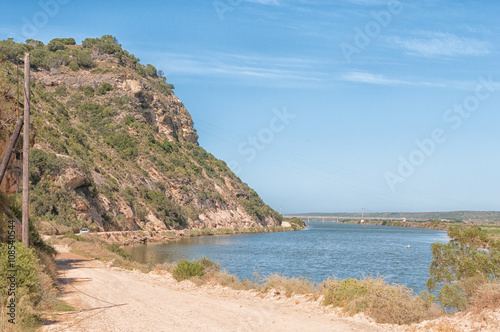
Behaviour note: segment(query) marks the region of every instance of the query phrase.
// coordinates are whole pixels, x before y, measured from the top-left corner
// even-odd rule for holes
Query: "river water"
[[[350,278],[360,278],[364,276],[384,276],[389,283],[403,284],[417,292],[425,289],[425,284],[429,276],[429,267],[432,259],[431,252],[431,243],[449,241],[445,231],[383,226],[310,222],[308,227],[302,231],[201,237],[184,239],[161,245],[139,246],[128,248],[134,260],[144,263],[154,262],[159,263],[167,261],[173,262],[183,259],[193,260],[205,256],[217,262],[228,272],[242,278],[253,279],[254,270],[265,276],[275,273],[290,277],[307,277],[319,282],[333,276],[341,279]]]

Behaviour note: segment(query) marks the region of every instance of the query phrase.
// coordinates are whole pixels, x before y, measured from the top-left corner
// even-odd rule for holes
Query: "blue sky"
[[[284,213],[345,211],[350,212],[415,211],[500,210],[500,155],[497,148],[500,139],[498,106],[500,102],[500,80],[499,51],[500,23],[497,16],[500,6],[499,1],[414,1],[358,0],[328,1],[322,0],[108,1],[42,0],[5,2],[1,13],[0,38],[14,37],[17,42],[32,38],[47,42],[56,37],[73,37],[79,42],[85,38],[111,34],[144,64],[151,63],[166,73],[167,80],[176,86],[176,92],[192,115],[203,147],[227,163],[274,208]]]

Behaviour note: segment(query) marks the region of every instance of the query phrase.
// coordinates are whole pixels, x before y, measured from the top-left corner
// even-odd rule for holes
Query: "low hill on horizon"
[[[377,213],[369,212],[364,212],[364,218],[397,219],[401,219],[405,218],[409,220],[430,220],[453,219],[467,221],[467,220],[474,221],[500,221],[500,211],[449,211],[445,212],[375,212]],[[289,214],[296,216],[319,217],[317,216],[326,217],[353,218],[361,218],[363,213],[347,213],[343,212],[335,213],[327,213],[311,212],[307,213]]]

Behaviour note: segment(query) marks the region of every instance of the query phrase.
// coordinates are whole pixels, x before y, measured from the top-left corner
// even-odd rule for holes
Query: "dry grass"
[[[369,277],[361,280],[353,279],[347,279],[339,281],[330,280],[325,292],[325,296],[323,302],[324,305],[332,305],[336,307],[342,307],[347,313],[354,314],[362,312],[374,319],[378,323],[407,324],[419,322],[424,320],[436,318],[440,315],[440,309],[429,298],[425,299],[416,295],[409,289],[400,285],[388,284],[381,278],[373,278]]]
[[[52,243],[56,244],[65,245],[71,248],[71,252],[90,258],[112,263],[115,266],[131,270],[136,269],[146,273],[152,270],[154,266],[150,266],[131,260],[116,252],[115,247],[119,248],[119,245],[111,245],[97,236],[97,235],[86,234],[80,237],[85,241],[78,241],[73,238],[64,238],[54,239]]]
[[[485,283],[478,287],[476,292],[472,298],[471,305],[468,309],[473,313],[478,314],[488,309],[493,310],[500,309],[500,281],[491,282]]]
[[[267,292],[272,289],[277,290],[275,291],[284,292],[285,297],[290,297],[295,294],[302,295],[310,295],[312,299],[317,299],[319,296],[318,288],[313,280],[306,278],[288,278],[277,274],[273,274],[265,278],[264,277],[264,282],[256,288],[263,292]]]

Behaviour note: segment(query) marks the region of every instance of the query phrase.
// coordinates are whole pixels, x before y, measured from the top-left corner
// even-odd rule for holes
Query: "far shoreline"
[[[298,231],[302,230],[307,226],[300,226],[294,225],[289,227],[279,226],[237,228],[233,229],[227,228],[207,229],[191,229],[175,230],[153,231],[144,230],[128,231],[90,232],[92,233],[76,234],[83,237],[88,236],[97,236],[103,240],[110,243],[116,243],[123,246],[152,245],[160,245],[187,238],[212,236],[229,235],[252,234],[281,232]]]

